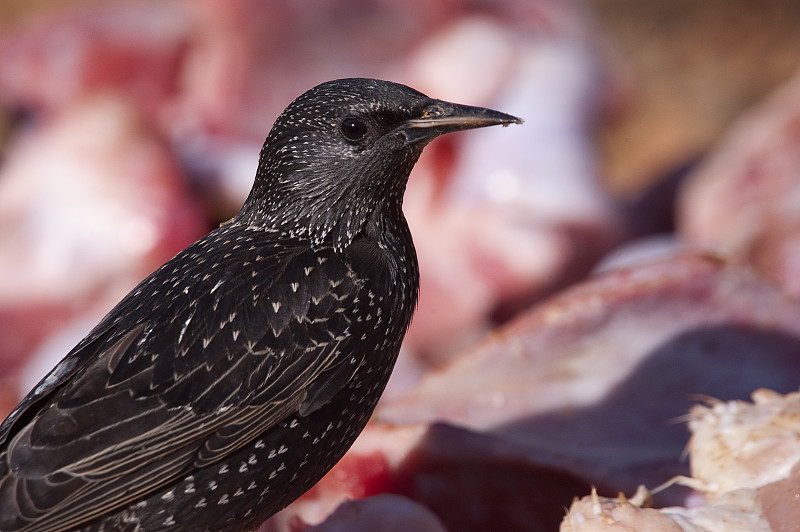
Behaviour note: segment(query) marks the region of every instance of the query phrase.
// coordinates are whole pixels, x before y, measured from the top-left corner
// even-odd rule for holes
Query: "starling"
[[[435,137],[453,131],[522,121],[504,113],[435,100],[401,84],[368,79],[342,79],[321,84],[298,97],[277,119],[262,148],[253,189],[236,217],[185,249],[139,284],[29,393],[0,427],[0,528],[3,532],[88,531],[236,531],[252,529],[309,489],[340,459],[366,424],[389,377],[418,298],[418,267],[411,236],[401,209],[407,179],[424,146]]]

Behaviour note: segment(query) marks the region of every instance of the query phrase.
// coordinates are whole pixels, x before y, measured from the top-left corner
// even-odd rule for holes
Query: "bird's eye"
[[[367,125],[362,121],[356,118],[348,117],[343,120],[340,127],[343,135],[345,138],[351,141],[357,141],[364,137],[368,131]]]

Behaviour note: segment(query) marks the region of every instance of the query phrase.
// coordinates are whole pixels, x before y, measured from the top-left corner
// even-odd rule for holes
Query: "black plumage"
[[[425,144],[441,133],[520,121],[502,113],[434,100],[403,85],[369,79],[347,79],[325,83],[301,95],[278,118],[263,147],[253,189],[238,216],[183,251],[139,284],[53,369],[0,426],[0,531],[33,532],[70,530],[221,531],[251,529],[310,488],[344,454],[368,420],[390,374],[417,300],[418,270],[412,240],[400,207],[407,179]]]

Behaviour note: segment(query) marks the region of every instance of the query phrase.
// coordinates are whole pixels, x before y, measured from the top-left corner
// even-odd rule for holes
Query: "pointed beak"
[[[399,128],[405,133],[408,144],[431,140],[439,135],[457,131],[499,125],[506,126],[510,124],[522,124],[523,120],[508,114],[485,108],[469,106],[435,100],[424,109],[420,117],[408,120]]]

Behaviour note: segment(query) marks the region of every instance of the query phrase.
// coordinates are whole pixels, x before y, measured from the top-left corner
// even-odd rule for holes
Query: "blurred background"
[[[422,297],[385,400],[401,398],[430,373],[446,368],[500,326],[605,270],[693,251],[753,270],[793,303],[800,294],[800,26],[800,3],[793,0],[505,0],[351,0],[329,1],[295,0],[0,0],[0,414],[4,414],[138,282],[181,249],[236,213],[252,183],[260,147],[275,118],[293,98],[320,82],[341,77],[375,77],[401,82],[437,98],[493,108],[525,118],[525,126],[480,130],[439,139],[426,149],[410,180],[404,205],[421,263]],[[619,293],[611,306],[628,301]]]
[[[423,299],[407,344],[407,385],[430,367],[437,367],[525,307],[585,277],[605,255],[625,242],[651,234],[675,234],[676,198],[686,175],[698,167],[740,117],[796,75],[800,51],[800,5],[790,0],[747,1],[523,0],[509,2],[442,0],[436,2],[203,0],[179,1],[4,0],[0,5],[0,378],[7,380],[0,411],[5,411],[131,287],[180,249],[235,213],[251,186],[260,144],[276,116],[290,100],[320,81],[347,76],[379,77],[403,82],[438,98],[493,107],[525,117],[525,127],[444,138],[429,148],[410,183],[405,207],[422,258]]]

